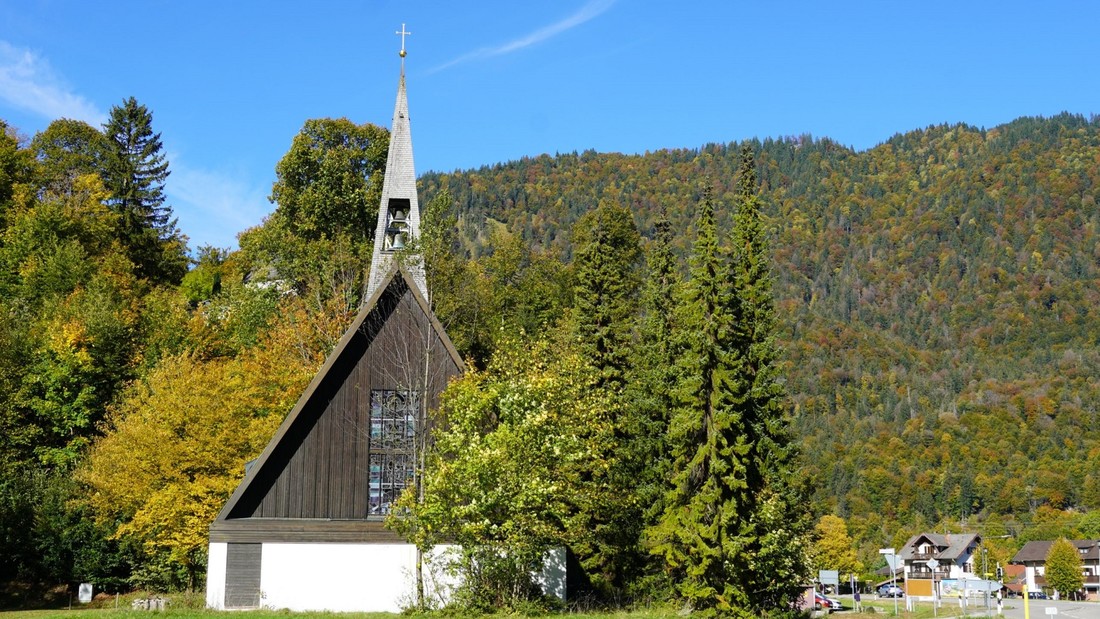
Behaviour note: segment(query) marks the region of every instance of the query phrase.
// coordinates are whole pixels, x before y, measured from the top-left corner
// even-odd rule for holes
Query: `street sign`
[[[934,558],[929,560],[926,563],[930,569],[935,570],[939,565],[939,564],[938,560],[934,559]]]
[[[899,567],[899,559],[894,548],[885,548],[879,550],[878,553],[885,556],[886,561],[889,568],[896,571]]]
[[[1057,607],[1046,607],[1045,610],[1045,614],[1048,615],[1057,615],[1058,611]]]

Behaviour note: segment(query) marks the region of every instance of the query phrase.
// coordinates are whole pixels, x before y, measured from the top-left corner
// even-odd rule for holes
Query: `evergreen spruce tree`
[[[746,464],[750,449],[735,398],[745,391],[736,364],[733,335],[734,319],[727,261],[720,250],[710,189],[705,191],[698,219],[698,233],[690,260],[690,274],[677,313],[680,348],[675,404],[668,434],[673,461],[672,486],[665,498],[664,512],[658,525],[650,532],[651,549],[664,559],[685,603],[704,616],[735,614],[749,608],[749,598],[737,575],[737,567],[745,562],[752,541],[748,518],[754,504],[753,491],[748,484]]]
[[[122,243],[137,269],[138,275],[156,283],[178,283],[187,270],[186,243],[177,228],[169,207],[164,206],[164,181],[170,174],[160,138],[152,129],[152,114],[131,96],[120,106],[113,107],[103,130],[110,143],[103,179],[106,187],[111,193],[109,205],[120,217],[120,234]]]
[[[632,443],[631,431],[637,429],[624,396],[630,370],[633,325],[636,313],[639,283],[640,237],[629,209],[611,201],[603,201],[592,211],[583,216],[574,227],[574,314],[571,322],[575,344],[586,364],[597,376],[596,388],[609,399],[616,456],[612,462],[594,464],[591,479],[611,491],[600,495],[614,498],[594,505],[578,502],[577,509],[595,535],[591,536],[591,545],[573,548],[597,593],[610,597],[620,594],[639,562],[642,522],[640,505],[636,499],[637,467],[624,447]]]
[[[636,425],[629,433],[634,439],[630,449],[632,459],[638,463],[639,500],[646,510],[646,524],[654,524],[661,513],[663,497],[671,464],[665,436],[673,403],[673,387],[675,383],[677,351],[673,338],[675,299],[680,284],[675,257],[672,251],[672,235],[666,209],[662,207],[654,226],[654,234],[646,259],[646,275],[641,294],[641,312],[632,377],[628,386],[628,404],[634,411],[632,418]]]
[[[625,386],[630,359],[631,332],[637,305],[639,283],[640,237],[629,209],[611,201],[602,201],[596,209],[581,217],[574,227],[574,243],[576,248],[574,256],[575,280],[574,286],[575,332],[581,351],[600,373],[602,387],[620,394]]]
[[[705,194],[698,220],[698,234],[690,261],[690,277],[677,312],[679,358],[675,406],[668,435],[673,461],[673,487],[666,496],[663,517],[651,533],[654,550],[664,558],[686,603],[706,615],[758,616],[762,612],[790,607],[808,570],[804,545],[813,528],[804,504],[808,487],[794,471],[794,452],[775,342],[776,321],[768,261],[767,241],[760,218],[753,153],[747,148],[742,153],[737,192],[737,204],[729,254],[723,251],[718,237],[710,193]]]
[[[677,350],[673,340],[675,297],[680,283],[676,260],[672,251],[672,235],[666,209],[662,207],[654,226],[654,237],[650,242],[646,256],[646,275],[641,292],[641,314],[638,321],[635,357],[626,391],[626,405],[630,412],[626,417],[626,434],[631,439],[621,452],[634,482],[634,493],[640,508],[637,521],[638,536],[657,523],[663,511],[664,497],[671,469],[671,461],[666,438],[670,411],[673,406],[673,387],[675,383]],[[638,556],[627,575],[628,593],[634,599],[652,599],[665,595],[668,582],[663,577],[663,565],[656,556],[646,553]]]
[[[751,549],[736,578],[746,587],[752,609],[756,611],[787,607],[799,593],[800,585],[808,575],[807,541],[812,531],[811,513],[807,510],[809,486],[796,470],[796,455],[780,372],[777,346],[775,342],[777,325],[771,286],[768,245],[761,219],[753,150],[747,145],[742,148],[736,196],[737,202],[732,235],[733,333],[741,391],[737,396],[740,424],[750,447],[745,463],[746,481],[754,498],[749,518]]]

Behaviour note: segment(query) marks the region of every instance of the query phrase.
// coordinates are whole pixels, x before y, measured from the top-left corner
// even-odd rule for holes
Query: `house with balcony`
[[[1030,592],[1050,588],[1045,577],[1045,567],[1046,559],[1054,542],[1050,540],[1028,541],[1010,561],[1011,564],[1024,566],[1024,582]],[[1100,601],[1100,540],[1069,540],[1078,550],[1082,561],[1084,592],[1087,600]],[[1067,592],[1060,592],[1063,596]]]
[[[960,582],[979,579],[974,570],[974,558],[981,541],[980,535],[972,533],[948,534],[922,533],[912,537],[898,551],[898,557],[901,561],[907,595],[917,599],[932,599],[936,583],[951,582]]]

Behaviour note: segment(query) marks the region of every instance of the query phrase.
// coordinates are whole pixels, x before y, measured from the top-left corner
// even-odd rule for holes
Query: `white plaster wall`
[[[415,593],[415,546],[407,544],[349,544],[265,543],[262,550],[261,573],[261,606],[290,610],[396,612],[409,605]]]
[[[461,579],[452,568],[460,551],[458,546],[450,545],[437,545],[424,557],[423,570],[425,582],[425,603],[430,608],[441,608],[451,601],[454,590],[461,584]]]
[[[261,605],[268,608],[298,611],[371,612],[399,612],[413,603],[415,594],[416,547],[409,544],[355,544],[263,543],[261,559]],[[425,595],[429,606],[439,608],[447,603],[460,580],[448,567],[458,547],[441,544],[429,552],[424,561]],[[206,599],[207,608],[223,609],[227,563],[227,543],[212,543],[209,547]],[[549,551],[542,573],[535,577],[546,593],[564,600],[566,593],[565,548]]]
[[[566,549],[562,547],[550,549],[544,559],[543,571],[535,579],[544,593],[564,601],[567,595],[566,584]]]
[[[227,543],[209,543],[208,558],[206,592],[206,604],[208,608],[224,610],[224,593],[226,577],[227,557]]]
[[[460,548],[455,545],[437,545],[426,555],[424,563],[425,595],[428,606],[434,608],[441,608],[451,600],[454,590],[462,583],[461,578],[452,567],[459,559]],[[549,550],[543,562],[542,570],[533,576],[535,581],[545,594],[554,596],[564,601],[566,597],[566,549],[562,547]]]

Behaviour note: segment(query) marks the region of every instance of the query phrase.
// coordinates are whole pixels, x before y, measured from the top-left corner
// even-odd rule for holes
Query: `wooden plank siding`
[[[406,276],[395,276],[370,305],[362,311],[259,460],[211,528],[211,541],[256,542],[305,535],[317,541],[347,541],[351,538],[393,542],[395,537],[382,529],[377,521],[367,523],[369,504],[369,448],[371,389],[426,390],[428,409],[437,408],[441,390],[464,369],[451,343]],[[417,431],[427,430],[424,419]]]
[[[392,544],[405,543],[401,537],[388,529],[378,520],[320,520],[298,519],[268,519],[250,518],[216,522],[210,529],[210,542],[253,543],[367,543]]]

